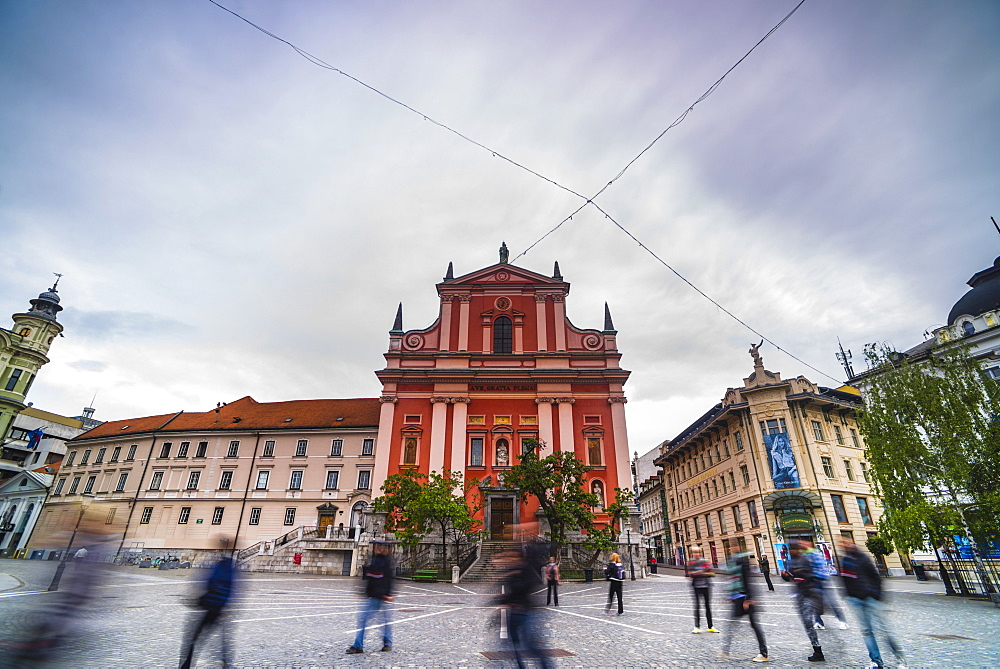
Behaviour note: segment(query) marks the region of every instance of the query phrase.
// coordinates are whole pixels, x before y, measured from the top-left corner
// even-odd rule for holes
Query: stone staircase
[[[518,549],[519,545],[515,542],[495,541],[483,541],[481,551],[480,558],[461,578],[461,582],[498,582],[507,569],[501,562],[501,555],[505,551]]]

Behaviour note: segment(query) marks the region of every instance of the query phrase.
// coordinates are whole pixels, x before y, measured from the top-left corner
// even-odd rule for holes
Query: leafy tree
[[[885,509],[879,525],[880,532],[899,550],[912,551],[925,547],[929,541],[937,547],[950,534],[964,534],[973,542],[996,541],[1000,534],[1000,467],[1000,410],[997,385],[983,374],[980,365],[964,348],[953,345],[933,350],[926,360],[909,361],[883,345],[869,345],[865,350],[871,371],[858,424],[865,439],[874,489],[882,499]]]
[[[404,546],[412,549],[428,534],[434,529],[440,530],[442,545],[442,571],[447,571],[447,543],[449,531],[461,533],[474,533],[481,522],[474,518],[474,510],[470,508],[460,474],[446,471],[442,474],[433,471],[428,475],[411,468],[388,477],[382,487],[383,495],[372,502],[377,511],[388,512],[386,524],[388,530],[394,531]]]
[[[615,502],[604,509],[605,513],[610,516],[610,522],[599,527],[592,527],[583,543],[583,548],[591,553],[584,559],[584,564],[589,567],[593,567],[601,553],[614,550],[618,545],[623,523],[628,517],[634,496],[631,490],[615,487]]]
[[[595,515],[592,508],[601,502],[597,495],[586,491],[585,473],[592,471],[571,452],[566,451],[553,453],[540,459],[537,452],[538,441],[532,440],[529,444],[530,448],[520,456],[519,462],[511,467],[504,477],[505,485],[519,490],[520,500],[525,503],[530,496],[536,498],[548,521],[549,530],[546,536],[552,547],[553,554],[557,554],[560,547],[566,543],[568,531],[576,529],[587,531],[592,527]]]

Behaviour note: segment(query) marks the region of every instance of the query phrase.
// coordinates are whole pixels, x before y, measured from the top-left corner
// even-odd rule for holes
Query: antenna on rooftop
[[[851,364],[852,354],[850,350],[845,351],[838,337],[839,352],[836,353],[836,357],[841,363],[844,368],[847,375],[847,379],[849,380],[855,376],[853,368]]]

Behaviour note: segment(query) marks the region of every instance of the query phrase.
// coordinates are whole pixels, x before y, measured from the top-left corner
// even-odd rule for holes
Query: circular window
[[[511,305],[511,300],[506,297],[500,297],[496,299],[495,304],[496,308],[501,311],[506,311],[510,309]]]

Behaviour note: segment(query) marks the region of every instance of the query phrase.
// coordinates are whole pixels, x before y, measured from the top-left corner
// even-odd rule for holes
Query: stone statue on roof
[[[505,242],[502,242],[499,252],[500,263],[504,263],[504,264],[508,263],[509,256],[509,252],[506,246]]]
[[[753,359],[755,368],[758,367],[763,367],[762,359],[759,353],[759,349],[763,343],[763,338],[760,343],[756,344],[751,344],[749,352]]]

